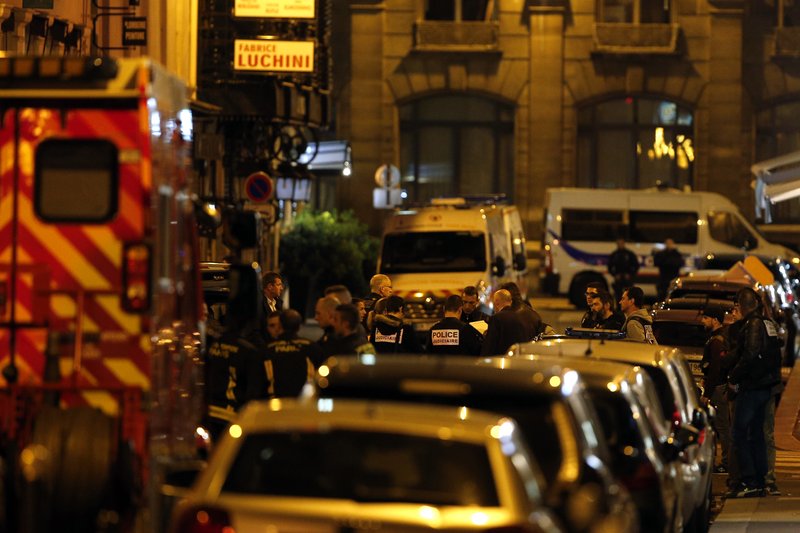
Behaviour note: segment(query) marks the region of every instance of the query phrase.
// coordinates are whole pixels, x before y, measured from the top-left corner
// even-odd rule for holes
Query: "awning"
[[[800,150],[788,154],[756,163],[751,166],[751,171],[756,178],[755,195],[755,211],[756,217],[762,217],[766,223],[771,222],[770,206],[772,204],[798,197],[800,197]]]

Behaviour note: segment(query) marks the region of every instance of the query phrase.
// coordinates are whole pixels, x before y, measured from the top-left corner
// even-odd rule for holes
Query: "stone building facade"
[[[376,168],[387,163],[399,166],[411,199],[422,200],[435,193],[496,192],[506,192],[521,209],[530,241],[541,238],[546,187],[562,186],[617,187],[650,187],[658,180],[667,185],[721,192],[738,204],[747,216],[753,217],[753,194],[749,167],[753,162],[800,148],[800,128],[790,120],[800,92],[800,26],[800,11],[785,0],[493,0],[356,0],[335,3],[335,96],[338,136],[350,139],[353,150],[353,177],[341,181],[338,192],[339,206],[352,208],[377,231],[385,213],[372,208],[370,194]],[[490,168],[506,174],[475,187],[476,177],[454,176],[450,187],[424,188],[426,170],[419,163],[440,131],[456,147],[455,164],[441,168],[462,174],[471,167],[469,154],[488,143],[461,141],[471,134],[452,115],[423,124],[442,126],[426,137],[414,118],[428,100],[441,109],[445,98],[461,96],[498,103],[499,115],[509,110],[510,165],[500,161]],[[800,221],[800,211],[788,205],[776,217],[779,222]],[[441,163],[454,156],[446,154],[430,161]]]

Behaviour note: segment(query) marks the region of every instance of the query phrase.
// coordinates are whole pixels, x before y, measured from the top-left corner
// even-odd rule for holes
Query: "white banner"
[[[234,40],[234,69],[241,71],[286,72],[314,72],[314,41],[278,41],[256,40],[238,40]]]
[[[316,12],[315,13],[316,0],[235,0],[234,9],[234,17],[282,18],[315,18]]]

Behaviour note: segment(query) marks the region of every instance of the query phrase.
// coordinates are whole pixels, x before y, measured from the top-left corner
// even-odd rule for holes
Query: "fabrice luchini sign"
[[[315,8],[316,0],[235,0],[234,9],[234,17],[282,18],[289,18],[293,19],[314,18],[316,14]]]
[[[314,72],[314,55],[315,41],[287,41],[265,40],[245,40],[235,39],[234,44],[234,69],[238,71],[287,72]]]

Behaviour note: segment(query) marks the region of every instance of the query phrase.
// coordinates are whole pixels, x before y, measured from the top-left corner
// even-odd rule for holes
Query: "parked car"
[[[207,466],[173,514],[172,531],[178,533],[201,531],[236,531],[240,533],[271,531],[431,531],[562,531],[542,502],[543,478],[535,461],[531,458],[516,422],[506,417],[473,409],[331,399],[318,401],[276,400],[250,403],[231,426]]]
[[[597,360],[615,361],[641,366],[655,384],[663,413],[668,423],[694,426],[699,432],[697,444],[688,447],[682,455],[682,476],[687,497],[683,501],[682,514],[685,526],[700,523],[698,516],[708,516],[711,494],[711,481],[716,449],[715,437],[709,423],[709,413],[700,400],[698,391],[686,362],[678,348],[625,341],[599,341],[588,339],[562,337],[518,344],[511,347],[509,352],[512,356],[551,355],[591,358]]]
[[[764,256],[758,255],[757,257],[771,273],[774,279],[773,284],[774,298],[783,315],[786,328],[786,342],[787,347],[785,351],[784,366],[793,366],[794,360],[798,353],[797,340],[797,332],[800,327],[800,271],[796,265],[782,257]],[[744,261],[747,257],[740,254],[710,254],[706,257],[705,264],[718,268],[729,269],[739,261]]]
[[[718,309],[725,313],[731,312],[734,303],[724,299],[705,299],[701,303],[691,298],[676,298],[671,300],[668,309],[653,310],[653,332],[659,344],[678,347],[689,366],[695,382],[700,386],[703,378],[703,373],[701,364],[705,345],[709,337],[710,333],[706,331],[702,322],[703,311],[709,309]]]
[[[544,365],[561,364],[578,371],[584,382],[598,416],[612,456],[610,465],[613,473],[629,489],[638,510],[641,531],[673,532],[683,529],[682,505],[681,501],[684,496],[680,453],[698,437],[697,430],[690,426],[682,429],[673,428],[665,420],[654,385],[643,368],[626,364],[551,355],[532,355],[508,358],[508,367],[537,369]],[[707,524],[709,516],[698,516],[698,521]]]
[[[704,276],[692,275],[681,276],[675,279],[668,290],[665,301],[655,307],[654,311],[677,308],[702,310],[710,300],[727,300],[732,308],[737,293],[741,288],[750,287],[760,295],[764,316],[774,321],[778,327],[778,334],[783,347],[783,360],[785,366],[794,366],[794,356],[797,352],[796,344],[799,316],[793,311],[782,308],[778,292],[773,284],[762,284],[746,273],[746,271],[737,273],[734,268],[722,275],[708,275]]]
[[[368,356],[331,358],[318,372],[317,385],[319,398],[338,398],[349,397],[449,405],[486,410],[507,415],[517,421],[520,429],[542,470],[546,481],[545,502],[554,509],[570,532],[618,532],[638,530],[638,516],[629,492],[613,476],[608,466],[611,458],[601,426],[584,386],[577,373],[557,364],[536,370],[506,367],[503,359],[418,356]]]

